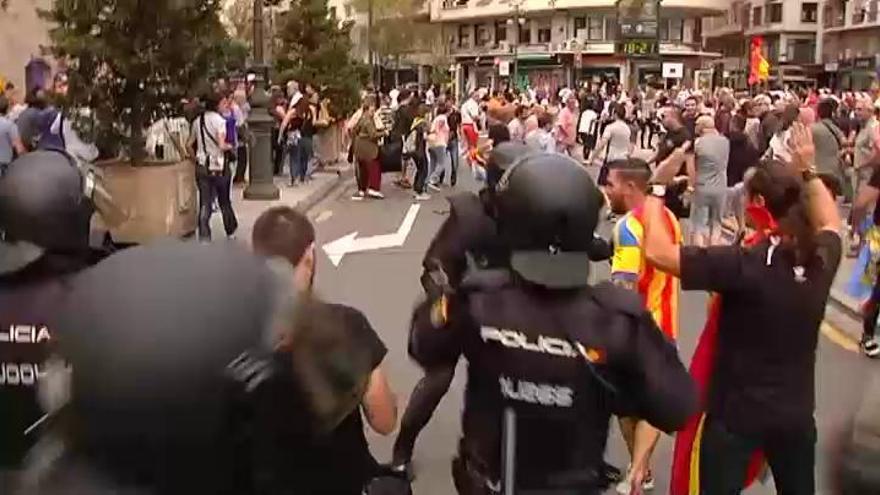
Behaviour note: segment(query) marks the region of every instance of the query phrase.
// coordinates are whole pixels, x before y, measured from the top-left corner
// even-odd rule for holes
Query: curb
[[[354,176],[354,167],[347,167],[345,170],[336,170],[337,177],[322,185],[305,197],[296,203],[293,207],[303,213],[307,212],[331,194],[336,189],[343,186],[348,180]]]
[[[861,324],[862,316],[858,308],[854,308],[851,304],[844,300],[845,296],[839,293],[839,290],[832,288],[829,294],[828,303],[832,305],[837,310]]]

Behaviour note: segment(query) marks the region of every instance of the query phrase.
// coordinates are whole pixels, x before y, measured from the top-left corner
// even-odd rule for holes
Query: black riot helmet
[[[79,170],[65,154],[54,151],[35,151],[22,156],[11,163],[6,172],[0,179],[0,261],[0,275],[18,271],[40,258],[45,252],[71,253],[88,249],[89,221],[94,207],[85,194],[85,180]]]
[[[594,234],[604,197],[585,168],[570,158],[562,155],[541,153],[525,156],[510,167],[497,185],[495,204],[499,235],[511,253],[511,267],[516,273],[529,282],[552,288],[578,287],[586,285],[588,273],[588,255],[595,245]]]
[[[493,147],[486,164],[487,180],[487,184],[490,189],[494,189],[508,168],[514,163],[527,155],[534,153],[531,148],[522,143],[507,141]]]
[[[69,297],[62,306],[56,327],[60,329],[57,351],[71,365],[67,377],[58,378],[59,371],[47,372],[47,388],[70,390],[60,395],[62,402],[44,406],[50,411],[58,411],[49,422],[48,434],[63,437],[65,456],[46,468],[36,461],[29,477],[43,484],[76,466],[87,466],[107,484],[119,487],[118,493],[172,494],[177,493],[248,493],[250,461],[247,439],[250,398],[279,370],[270,359],[274,332],[284,320],[278,318],[295,314],[292,269],[282,278],[266,262],[234,243],[200,244],[171,241],[123,250],[71,278]],[[39,444],[31,456],[38,460],[42,453]],[[286,293],[282,281],[291,280]]]

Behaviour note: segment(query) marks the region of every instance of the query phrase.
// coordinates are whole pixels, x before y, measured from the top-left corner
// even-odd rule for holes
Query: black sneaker
[[[875,358],[880,357],[880,344],[875,337],[864,337],[861,341],[860,346],[862,351],[867,357],[871,358]]]

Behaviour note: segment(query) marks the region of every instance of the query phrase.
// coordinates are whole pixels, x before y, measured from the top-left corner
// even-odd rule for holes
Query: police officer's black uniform
[[[589,493],[598,482],[611,413],[641,416],[663,431],[677,430],[696,408],[696,391],[672,344],[665,339],[635,294],[606,284],[587,287],[587,255],[603,199],[585,170],[570,159],[556,155],[537,155],[518,161],[505,175],[497,189],[496,216],[499,236],[510,250],[510,268],[468,271],[459,292],[420,304],[414,316],[410,347],[411,356],[427,368],[455,362],[462,353],[469,361],[459,460],[453,466],[459,493],[498,493],[505,473],[501,462],[502,418],[508,410],[516,420],[516,480],[516,489],[561,489],[560,493]]]
[[[50,321],[66,292],[66,277],[93,263],[96,257],[88,248],[89,219],[93,209],[84,194],[84,178],[70,160],[62,153],[51,151],[37,151],[25,155],[14,161],[0,181],[0,277],[0,408],[3,418],[0,422],[0,470],[7,470],[7,482],[20,467],[23,457],[39,435],[43,414],[37,400],[36,386],[45,374],[44,364],[56,335]]]

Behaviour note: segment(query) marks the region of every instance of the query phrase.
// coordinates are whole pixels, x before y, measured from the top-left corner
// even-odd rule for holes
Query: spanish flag
[[[684,429],[677,433],[675,440],[670,487],[670,495],[700,495],[700,450],[703,429],[706,418],[706,412],[699,412],[689,419]],[[703,411],[708,403],[718,341],[718,328],[722,298],[717,294],[713,294],[710,299],[707,320],[697,345],[689,370],[697,386]],[[765,460],[762,451],[754,451],[750,460],[745,480],[744,488],[750,486],[765,468]],[[743,241],[746,246],[759,243],[771,231],[762,229]],[[771,218],[768,222],[771,226],[774,222]]]
[[[763,55],[762,51],[763,43],[763,39],[760,35],[751,38],[750,49],[750,71],[748,81],[749,85],[754,85],[760,82],[768,80],[769,76],[770,64]]]

